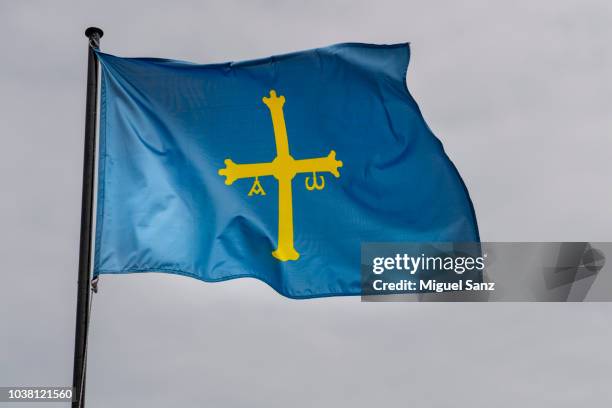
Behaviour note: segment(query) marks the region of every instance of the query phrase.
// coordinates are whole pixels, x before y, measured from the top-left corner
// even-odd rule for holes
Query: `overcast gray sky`
[[[105,29],[102,50],[124,56],[154,56],[206,62],[248,59],[349,41],[380,43],[413,42],[408,84],[430,126],[444,144],[471,191],[483,240],[611,241],[612,233],[612,80],[612,2],[600,1],[284,1],[7,1],[0,1],[0,140],[0,261],[0,385],[67,385],[71,384],[79,224],[87,42],[82,31],[91,24]],[[103,276],[93,305],[87,390],[89,407],[332,407],[401,406],[438,407],[608,407],[612,399],[612,304],[483,304],[361,303],[357,297],[296,301],[283,298],[261,282],[249,279],[210,284],[168,274]]]

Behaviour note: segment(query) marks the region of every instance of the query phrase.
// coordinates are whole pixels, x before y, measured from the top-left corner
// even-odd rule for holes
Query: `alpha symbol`
[[[329,172],[337,178],[340,177],[338,170],[344,163],[335,159],[335,151],[331,150],[327,156],[323,157],[296,160],[290,154],[283,110],[285,100],[284,96],[277,96],[275,90],[270,90],[270,97],[263,97],[263,103],[268,107],[272,119],[277,155],[271,162],[247,164],[238,164],[229,159],[224,160],[225,167],[219,170],[218,174],[226,177],[225,184],[230,185],[236,180],[246,178],[256,178],[248,195],[266,195],[259,181],[259,176],[274,176],[277,180],[279,187],[278,218],[278,240],[277,249],[271,254],[281,261],[297,260],[300,254],[294,248],[293,210],[292,205],[292,180],[298,173],[312,173],[313,177],[311,185],[308,176],[305,181],[306,188],[310,191],[323,189],[325,185],[323,175],[317,180],[316,172]]]
[[[255,179],[251,188],[248,194],[248,196],[252,196],[253,194],[258,195],[266,195],[266,194],[262,186],[259,181],[259,177],[255,177]]]

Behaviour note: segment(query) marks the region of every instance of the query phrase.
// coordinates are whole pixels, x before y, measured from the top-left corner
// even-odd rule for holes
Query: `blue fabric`
[[[94,275],[139,272],[164,272],[184,275],[211,282],[241,277],[259,278],[284,296],[296,298],[360,294],[360,246],[362,242],[382,242],[479,241],[474,210],[465,186],[438,139],[429,130],[404,81],[410,55],[408,44],[387,45],[343,44],[252,61],[205,65],[170,60],[139,58],[122,58],[98,52],[102,72],[97,213]],[[273,90],[286,98],[283,109],[290,153],[294,159],[326,157],[332,149],[341,163],[338,179],[328,172],[317,172],[316,181],[324,177],[325,188],[309,190],[305,184],[306,176],[312,188],[312,173],[299,173],[292,179],[294,243],[300,259],[281,262],[271,254],[278,245],[279,183],[274,176],[258,177],[266,195],[249,195],[255,179],[241,179],[228,186],[220,172],[228,158],[237,163],[271,162],[277,155],[271,112],[262,100]]]

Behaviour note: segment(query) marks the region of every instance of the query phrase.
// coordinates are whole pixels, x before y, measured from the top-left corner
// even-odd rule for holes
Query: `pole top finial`
[[[93,36],[97,34],[98,38],[100,38],[104,35],[103,30],[97,27],[88,27],[85,31],[85,35],[89,38],[91,39]]]

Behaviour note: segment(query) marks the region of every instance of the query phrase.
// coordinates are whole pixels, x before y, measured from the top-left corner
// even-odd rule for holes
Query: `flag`
[[[410,55],[409,44],[375,45],[349,43],[250,61],[202,65],[166,59],[124,58],[97,52],[101,68],[100,121],[94,275],[151,272],[178,274],[210,282],[242,277],[258,278],[286,297],[299,298],[360,294],[360,246],[366,242],[479,241],[473,206],[460,175],[425,122],[419,108],[406,87],[405,77]]]

